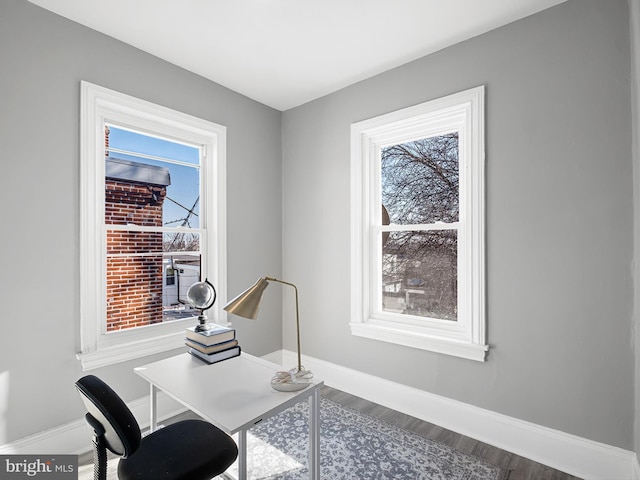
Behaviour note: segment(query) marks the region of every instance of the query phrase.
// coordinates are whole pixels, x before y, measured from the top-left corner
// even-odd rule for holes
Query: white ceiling
[[[279,110],[292,108],[384,71],[560,3],[565,0],[103,0],[28,0],[35,4],[122,41]]]

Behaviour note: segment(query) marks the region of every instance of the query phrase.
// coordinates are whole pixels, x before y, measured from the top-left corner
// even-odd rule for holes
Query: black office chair
[[[88,375],[78,380],[75,384],[89,413],[85,415],[86,420],[94,431],[94,480],[106,480],[107,468],[107,449],[121,457],[118,467],[118,478],[122,480],[208,480],[224,472],[236,460],[238,453],[237,447],[232,438],[211,424],[201,420],[184,420],[166,426],[142,437],[138,423],[132,413],[121,398],[105,383],[95,375]]]

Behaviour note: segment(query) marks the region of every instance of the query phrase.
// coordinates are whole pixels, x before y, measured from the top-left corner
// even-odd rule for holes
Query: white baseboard
[[[327,385],[409,415],[500,448],[586,480],[640,480],[640,469],[637,456],[633,452],[580,437],[504,415],[400,384],[311,357],[303,356],[303,364]],[[264,357],[282,365],[295,365],[297,361],[296,353],[280,350]]]
[[[639,461],[638,456],[634,454],[632,469],[632,480],[640,480],[640,465]]]
[[[86,422],[83,418],[24,438],[10,444],[0,445],[0,454],[81,454],[92,450],[91,433]],[[187,409],[160,391],[157,398],[158,418],[159,422],[183,412]],[[137,420],[142,430],[148,428],[150,421],[150,403],[149,396],[132,401],[127,404]]]
[[[640,480],[640,466],[636,453],[524,421],[380,378],[315,358],[303,356],[303,364],[327,385],[497,447],[587,480]],[[0,454],[34,454],[51,453],[80,454],[91,450],[90,432],[83,418],[0,447]],[[158,419],[162,420],[186,411],[184,407],[159,391],[158,398]],[[143,429],[149,426],[149,396],[128,403],[129,407]],[[262,357],[287,368],[297,364],[297,356],[293,352],[281,350]]]

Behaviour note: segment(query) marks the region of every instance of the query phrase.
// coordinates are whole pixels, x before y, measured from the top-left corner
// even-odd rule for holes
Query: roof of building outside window
[[[167,186],[171,184],[170,177],[170,173],[167,168],[126,160],[108,157],[105,160],[105,178],[115,180],[119,180],[161,186]]]

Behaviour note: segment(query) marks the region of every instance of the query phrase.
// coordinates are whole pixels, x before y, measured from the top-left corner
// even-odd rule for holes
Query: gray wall
[[[640,0],[629,0],[630,10],[631,62],[631,80],[633,145],[634,177],[634,205],[637,211],[640,201]],[[640,219],[636,213],[634,217],[634,257],[633,270],[634,280],[640,277],[640,263],[638,259],[640,255]],[[634,291],[634,346],[640,345],[640,292],[636,280]],[[635,354],[635,406],[640,400],[640,355]],[[634,438],[635,452],[640,455],[640,419],[636,411],[634,422]]]
[[[300,287],[303,352],[309,355],[508,415],[623,448],[633,449],[634,385],[634,358],[631,344],[633,223],[628,6],[625,0],[571,0],[566,3],[423,58],[284,113],[283,134],[284,276]],[[493,347],[485,364],[351,336],[349,328],[350,302],[349,269],[349,139],[351,123],[483,84],[486,88],[488,340]],[[292,329],[286,329],[284,347],[295,351]]]
[[[69,21],[22,0],[3,0],[0,6],[0,210],[2,269],[0,284],[0,445],[82,417],[84,411],[72,383],[83,374],[75,355],[79,348],[79,116],[80,80],[85,80],[227,126],[228,172],[228,295],[236,295],[263,274],[279,275],[281,267],[281,113],[131,47]],[[262,311],[261,322],[234,320],[243,349],[260,355],[281,348],[280,299],[275,296]],[[109,381],[128,401],[148,394],[148,386],[132,372],[133,367],[161,357],[154,356],[92,371]],[[259,233],[261,242],[251,242]]]
[[[82,409],[72,384],[82,373],[75,355],[79,348],[79,174],[79,81],[85,80],[219,123],[228,127],[228,294],[233,296],[263,274],[280,275],[300,286],[303,351],[310,355],[492,410],[631,450],[634,407],[631,335],[632,289],[632,184],[627,3],[623,0],[574,0],[281,114],[193,74],[20,0],[4,0],[0,6],[0,250],[3,254],[3,276],[0,282],[0,445],[81,417]],[[353,337],[349,334],[349,128],[351,123],[481,84],[487,85],[487,224],[489,360],[483,364]],[[280,348],[279,295],[268,295],[258,323],[234,319],[244,349],[260,355]],[[134,366],[163,357],[159,355],[96,370],[129,400],[145,395],[148,387],[131,372]],[[285,329],[285,348],[296,349],[291,328]]]

